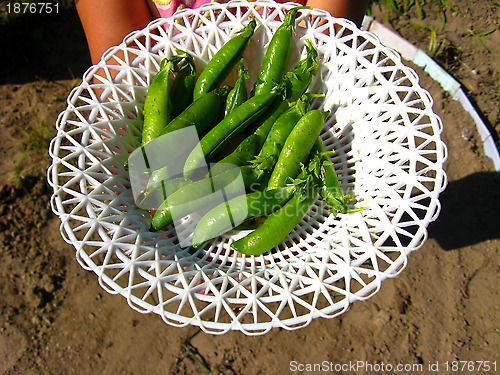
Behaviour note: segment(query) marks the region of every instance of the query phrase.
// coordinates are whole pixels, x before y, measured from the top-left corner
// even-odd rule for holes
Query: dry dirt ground
[[[50,163],[47,153],[48,142],[55,133],[54,124],[58,114],[65,109],[65,98],[90,64],[84,37],[74,8],[60,8],[59,14],[24,16],[7,20],[3,12],[1,25],[0,121],[0,374],[202,374],[207,372],[226,374],[275,374],[298,373],[290,363],[319,363],[326,361],[336,364],[363,361],[368,364],[422,364],[424,370],[403,373],[448,373],[445,361],[490,361],[500,367],[500,311],[499,296],[500,244],[500,180],[490,159],[485,157],[475,125],[470,116],[421,70],[414,67],[421,77],[421,85],[431,92],[435,102],[434,109],[444,122],[444,138],[450,150],[446,166],[450,184],[441,197],[442,211],[438,220],[429,227],[430,238],[420,250],[411,254],[408,266],[399,277],[385,281],[380,292],[366,301],[353,304],[350,311],[335,319],[317,319],[305,328],[291,332],[276,329],[261,337],[247,337],[235,332],[219,336],[209,336],[193,327],[175,328],[168,326],[156,315],[143,315],[129,308],[124,298],[107,294],[99,286],[95,275],[80,268],[75,259],[74,248],[64,242],[59,232],[59,220],[51,213],[49,201],[51,193],[46,181],[46,170]],[[437,41],[447,43],[439,61],[462,83],[497,140],[499,130],[500,30],[485,36],[476,36],[499,25],[499,5],[493,1],[449,0],[455,9],[445,8],[446,24]],[[442,22],[434,6],[426,6],[423,21],[414,9],[404,16],[382,9],[375,9],[376,18],[399,31],[403,36],[423,49],[427,49],[430,30],[413,26],[412,21],[438,29]],[[467,367],[460,374],[496,373],[492,370],[469,371]],[[388,373],[374,370],[357,373]]]

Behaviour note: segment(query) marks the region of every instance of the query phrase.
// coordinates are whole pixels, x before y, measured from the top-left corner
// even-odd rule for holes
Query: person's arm
[[[99,62],[103,53],[111,47],[120,44],[125,36],[133,31],[143,29],[152,19],[152,17],[149,6],[146,0],[76,0],[76,6],[87,40],[93,65]]]
[[[316,8],[322,9],[327,11],[333,16],[339,18],[346,18],[356,23],[358,27],[360,26],[366,13],[368,6],[369,0],[308,0],[306,5]]]

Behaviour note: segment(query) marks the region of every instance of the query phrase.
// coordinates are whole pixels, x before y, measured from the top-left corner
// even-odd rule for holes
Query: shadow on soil
[[[51,14],[41,13],[10,14],[4,13],[0,23],[0,49],[3,55],[0,61],[0,84],[22,84],[39,80],[63,80],[81,77],[91,63],[84,32],[74,6],[60,6],[57,14],[54,10]]]
[[[483,172],[470,175],[460,180],[450,182],[445,191],[439,196],[442,207],[441,212],[437,220],[429,225],[429,236],[435,239],[444,250],[451,250],[473,245],[488,240],[500,238],[500,173],[494,172]]]

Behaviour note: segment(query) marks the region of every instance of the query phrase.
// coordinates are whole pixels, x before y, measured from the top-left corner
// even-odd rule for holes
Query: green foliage
[[[48,150],[50,142],[52,138],[52,134],[48,125],[45,120],[42,120],[40,124],[31,128],[32,129],[27,130],[20,128],[20,129],[23,134],[23,138],[22,143],[26,148],[27,150],[31,150],[43,153],[43,155],[46,155],[46,151]]]
[[[44,120],[37,125],[29,129],[19,128],[23,136],[16,146],[22,149],[15,167],[14,176],[17,182],[24,188],[22,182],[24,177],[36,168],[40,166],[40,157],[49,159],[48,151],[51,140],[53,138],[52,129]],[[33,160],[32,154],[38,155]]]
[[[462,17],[466,17],[457,7],[453,5],[453,0],[373,0],[371,3],[369,13],[372,13],[373,7],[376,6],[388,17],[390,13],[414,19],[410,21],[415,28],[426,31],[428,35],[429,42],[427,47],[429,55],[435,58],[439,58],[456,48],[446,38],[444,33],[447,22],[447,11],[450,11]],[[490,52],[483,39],[500,28],[498,26],[486,31],[478,31],[470,29],[463,30],[478,40],[486,52]],[[437,17],[440,21],[439,27],[433,27],[425,25],[421,22],[415,21],[415,18],[422,21],[430,17]],[[487,0],[491,7],[500,7],[500,2],[496,0]],[[424,9],[424,5],[427,10],[431,6],[436,10],[426,16]]]
[[[466,30],[470,33],[468,34],[470,34],[477,39],[484,49],[489,53],[490,51],[482,39],[491,34],[499,29],[499,27],[497,26],[488,31],[484,32],[477,32],[471,29]]]

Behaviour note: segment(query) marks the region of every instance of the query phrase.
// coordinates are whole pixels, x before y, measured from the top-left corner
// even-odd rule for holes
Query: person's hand
[[[328,11],[333,17],[340,18],[345,18],[350,20],[354,22],[358,27],[362,25],[361,24],[368,8],[369,0],[307,0],[307,5],[312,7],[322,9]]]
[[[133,31],[143,29],[153,18],[147,1],[143,0],[76,0],[76,6],[87,40],[93,65],[99,62],[103,53],[111,47],[120,44],[125,36]]]

